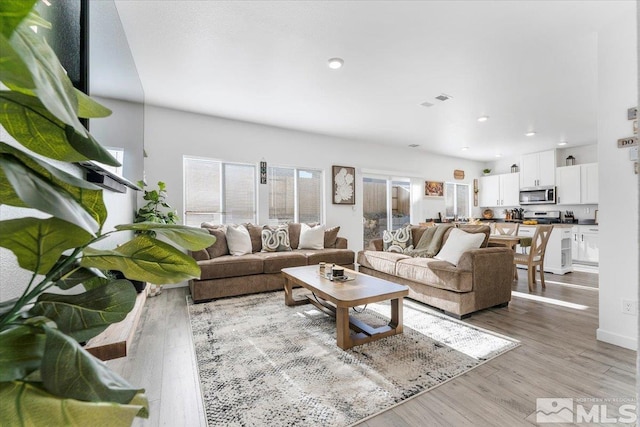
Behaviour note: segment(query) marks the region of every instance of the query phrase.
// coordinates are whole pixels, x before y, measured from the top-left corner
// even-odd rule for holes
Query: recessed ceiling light
[[[342,67],[344,63],[344,60],[340,58],[332,58],[328,60],[328,64],[329,68],[334,69],[338,69]]]
[[[469,147],[467,146],[464,147],[463,148],[462,146],[461,151],[465,151],[469,150]]]
[[[488,120],[489,116],[482,116],[477,119],[478,122],[486,122]]]
[[[531,131],[526,133],[525,134],[525,135],[530,137],[531,136],[537,135],[536,134],[536,132],[535,131]]]
[[[494,157],[499,158],[503,156],[499,153],[494,155],[496,156]]]
[[[568,144],[568,142],[566,141],[561,141],[556,145],[563,146]]]
[[[426,107],[430,107],[434,106],[434,104],[430,102],[426,101],[422,103],[419,105]]]

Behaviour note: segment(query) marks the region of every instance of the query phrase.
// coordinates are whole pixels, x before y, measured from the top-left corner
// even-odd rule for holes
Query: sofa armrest
[[[371,240],[368,246],[365,250],[378,251],[383,251],[383,239],[381,238],[378,238]]]
[[[189,255],[197,261],[201,261],[208,260],[210,259],[210,255],[206,249],[201,249],[203,250],[193,251],[189,251]]]
[[[503,246],[501,247],[491,247],[468,250],[462,254],[458,263],[457,267],[463,270],[472,271],[478,262],[488,263],[498,269],[501,265],[506,264],[510,271],[513,271],[513,250],[512,250]]]
[[[336,239],[335,248],[338,249],[347,249],[348,247],[348,240],[345,238],[341,237],[337,237]]]

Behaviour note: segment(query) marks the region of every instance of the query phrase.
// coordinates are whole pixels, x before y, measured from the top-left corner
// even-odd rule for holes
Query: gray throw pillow
[[[440,250],[442,246],[442,243],[445,232],[450,228],[453,227],[453,224],[439,224],[435,227],[436,230],[427,249],[428,253],[432,254],[432,257],[436,255]]]

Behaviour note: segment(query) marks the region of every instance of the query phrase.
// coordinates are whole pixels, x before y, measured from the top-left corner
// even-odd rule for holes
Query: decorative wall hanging
[[[425,196],[430,197],[444,197],[444,182],[429,181],[425,181]]]
[[[267,184],[267,162],[265,161],[261,161],[260,164],[260,184]]]
[[[454,179],[456,179],[460,180],[464,179],[465,175],[464,171],[462,170],[454,170]]]
[[[478,201],[478,195],[479,191],[478,186],[478,179],[474,179],[473,182],[473,193],[474,207],[477,207],[479,202]]]
[[[336,204],[355,205],[355,167],[337,166],[333,165],[332,168],[332,186],[333,192],[332,203]]]

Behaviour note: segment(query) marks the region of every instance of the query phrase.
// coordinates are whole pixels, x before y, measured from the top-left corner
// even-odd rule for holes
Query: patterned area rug
[[[335,320],[310,305],[290,307],[284,306],[284,292],[273,292],[190,305],[189,309],[206,416],[209,426],[347,426],[391,407],[400,402],[443,383],[519,345],[515,340],[467,325],[410,300],[404,301],[404,333],[389,337],[344,351],[337,347]],[[372,325],[385,325],[391,315],[389,302],[368,305],[365,311],[354,315]]]

